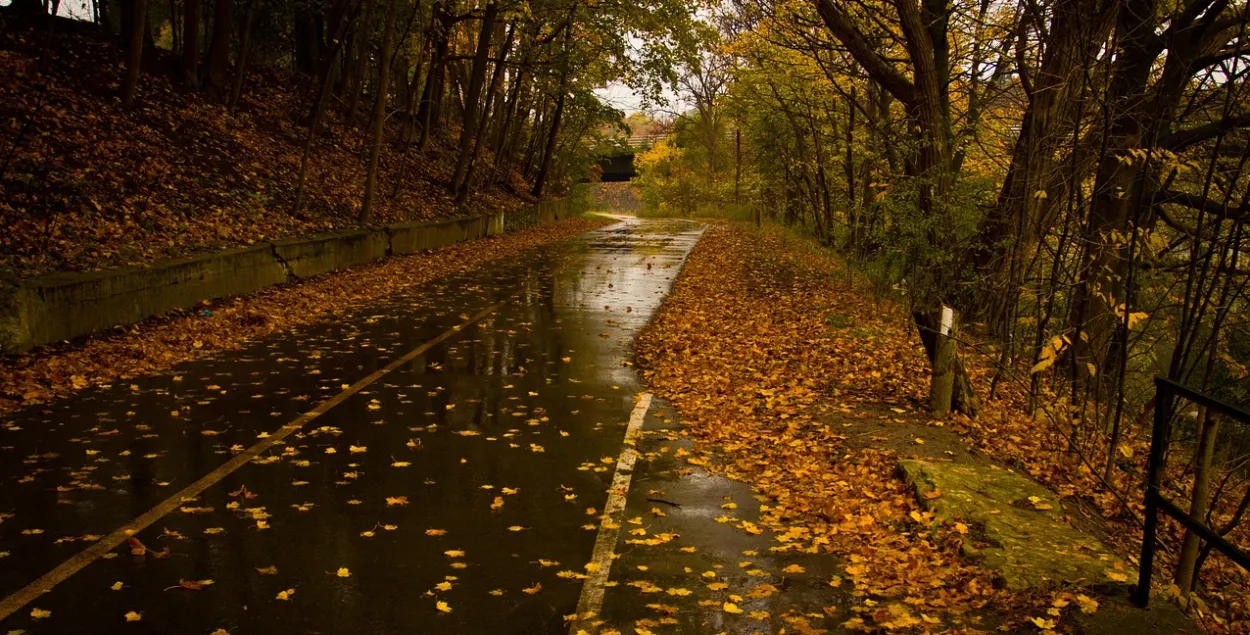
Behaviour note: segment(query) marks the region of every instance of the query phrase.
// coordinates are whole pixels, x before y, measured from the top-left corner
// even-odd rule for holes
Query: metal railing
[[[1148,479],[1145,500],[1146,510],[1138,586],[1133,597],[1134,603],[1143,608],[1147,607],[1150,599],[1151,580],[1159,512],[1164,513],[1176,520],[1221,553],[1243,568],[1250,570],[1250,555],[1222,537],[1161,494],[1160,487],[1165,470],[1166,452],[1171,436],[1173,403],[1177,396],[1243,423],[1250,423],[1250,412],[1224,403],[1165,378],[1157,377],[1155,381],[1156,395],[1152,439],[1148,465]]]

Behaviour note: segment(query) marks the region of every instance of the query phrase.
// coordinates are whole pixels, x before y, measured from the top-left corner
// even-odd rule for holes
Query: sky
[[[595,92],[598,97],[607,104],[624,111],[628,114],[642,110],[642,99],[627,86],[617,83],[613,83],[604,88],[598,89]]]

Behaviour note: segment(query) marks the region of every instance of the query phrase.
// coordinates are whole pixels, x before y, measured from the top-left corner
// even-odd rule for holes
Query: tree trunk
[[[372,206],[376,191],[378,166],[385,121],[385,111],[388,97],[393,53],[393,43],[398,0],[390,0],[385,22],[381,49],[378,86],[373,115],[369,157],[366,178],[365,189],[358,220],[362,224],[369,221],[372,210]]]
[[[477,135],[481,117],[479,103],[485,80],[491,40],[499,5],[492,1],[486,5],[483,16],[468,86],[465,95],[464,113],[458,147],[458,156],[450,185],[451,192],[459,198],[468,170],[473,145]]]
[[[541,198],[544,192],[549,175],[552,161],[557,146],[558,138],[567,96],[571,62],[569,57],[572,28],[576,13],[577,4],[573,3],[570,9],[568,19],[565,23],[563,36],[561,69],[556,106],[550,124],[547,139],[533,187],[531,191],[533,196]]]
[[[350,64],[351,68],[346,79],[346,86],[348,101],[345,111],[348,126],[354,125],[364,86],[364,78],[366,67],[366,63],[369,57],[369,38],[372,25],[374,2],[370,0],[363,0],[366,4],[364,19],[352,37],[352,41],[344,58],[344,65]]]
[[[206,74],[208,78],[209,90],[210,95],[216,100],[225,103],[228,99],[228,68],[233,27],[234,0],[217,0],[215,7],[213,34],[210,44]]]
[[[550,170],[551,164],[557,145],[559,132],[565,106],[566,94],[566,75],[562,75],[560,86],[560,92],[557,98],[556,106],[549,126],[545,148],[542,155],[531,193],[534,197],[542,198]]]
[[[295,72],[312,76],[317,75],[321,55],[318,23],[319,17],[311,8],[301,8],[296,13],[294,21],[294,52]]]
[[[448,5],[448,0],[439,0],[432,9],[437,17],[437,25],[435,29],[435,49],[426,81],[418,114],[421,127],[421,134],[418,144],[419,151],[423,152],[427,149],[432,129],[439,122],[441,105],[445,83],[446,68],[450,47],[450,32],[455,20]]]
[[[181,72],[183,85],[191,90],[199,90],[199,83],[200,31],[201,0],[184,0],[183,9],[183,45],[181,57]]]
[[[529,109],[527,108],[518,122],[522,103],[528,103],[528,95],[529,85],[527,75],[523,67],[513,79],[515,85],[512,96],[509,101],[505,118],[500,128],[499,135],[494,149],[496,153],[493,171],[492,180],[497,180],[501,169],[511,169],[514,152],[520,132],[528,119]]]
[[[1116,3],[1081,0],[1062,0],[1054,6],[1049,28],[1050,35],[1040,68],[1034,78],[1025,70],[1022,83],[1029,99],[1008,169],[995,204],[980,225],[976,251],[972,255],[975,265],[991,282],[992,289],[987,295],[1004,298],[1015,293],[1016,281],[1006,274],[1014,270],[1003,262],[1012,251],[1024,258],[1050,227],[1064,197],[1050,183],[1062,180],[1057,170],[1059,150],[1071,133],[1079,110],[1084,107],[1083,74],[1087,68],[1086,60],[1097,59],[1097,49],[1104,45],[1114,23]]]
[[[953,189],[952,154],[953,139],[949,98],[949,57],[947,29],[950,7],[944,0],[903,1],[894,3],[911,67],[910,77],[898,70],[892,62],[881,56],[842,6],[833,0],[816,0],[818,13],[827,27],[872,79],[905,105],[919,146],[908,172],[919,178],[918,205],[923,216],[932,219],[930,242],[937,247],[950,232],[952,220],[949,199]],[[921,306],[940,306],[951,285],[951,272],[946,268],[926,266],[924,262],[914,263],[917,275],[911,284]],[[979,406],[963,368],[955,355],[951,409],[974,415]],[[941,329],[941,310],[922,310],[913,315],[931,362],[936,362],[938,350],[935,334]],[[944,374],[935,378],[945,382]],[[939,394],[945,389],[937,386]]]
[[[1200,428],[1195,460],[1194,483],[1190,502],[1189,515],[1194,518],[1203,519],[1207,513],[1212,467],[1212,461],[1220,424],[1220,418],[1204,407],[1199,418]],[[1201,544],[1201,537],[1186,529],[1175,575],[1175,583],[1179,588],[1182,595],[1188,595],[1193,589],[1196,579],[1196,564]]]
[[[337,0],[332,14],[334,18],[334,26],[330,50],[323,64],[323,75],[313,107],[309,117],[309,129],[303,146],[295,201],[292,214],[298,215],[302,207],[308,164],[312,143],[315,138],[323,118],[337,66],[334,62],[342,47],[342,41],[350,20],[349,17],[355,0]]]
[[[499,51],[499,56],[485,100],[482,110],[481,123],[473,147],[466,176],[460,191],[457,196],[457,204],[462,204],[473,190],[479,155],[485,140],[495,120],[499,118],[498,113],[500,109],[497,103],[504,73],[504,66],[511,48],[515,33],[515,23],[509,28]]]
[[[236,112],[243,90],[251,44],[251,37],[254,24],[255,9],[260,0],[249,0],[244,20],[244,28],[240,50],[236,66],[236,72],[228,110],[232,115]]]
[[[950,336],[945,338],[948,342],[939,344],[938,337],[942,330],[943,317],[941,307],[933,310],[919,311],[913,312],[913,319],[917,327],[918,333],[930,363],[941,373],[943,384],[935,390],[932,381],[930,390],[931,406],[935,394],[949,393],[949,404],[947,411],[960,412],[974,418],[980,410],[980,403],[956,349],[954,338],[958,335],[953,325]],[[946,404],[944,396],[938,406]],[[945,359],[939,365],[939,356]],[[938,373],[935,369],[935,378]]]
[[[122,89],[122,100],[124,105],[128,107],[133,105],[137,89],[137,84],[141,70],[145,28],[147,21],[147,0],[131,0],[131,22],[129,26],[130,34],[126,63],[126,69]]]

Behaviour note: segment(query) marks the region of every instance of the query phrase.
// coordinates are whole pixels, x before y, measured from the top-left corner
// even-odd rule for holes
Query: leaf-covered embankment
[[[261,67],[249,74],[245,97],[235,115],[202,95],[177,87],[165,73],[143,74],[139,99],[133,108],[123,107],[116,93],[123,75],[122,50],[104,39],[81,35],[24,30],[0,29],[0,219],[0,268],[25,276],[54,271],[91,270],[147,263],[192,252],[356,227],[365,174],[362,149],[366,136],[333,113],[311,148],[305,198],[297,212],[295,204],[311,89],[286,73]],[[380,224],[447,217],[528,206],[533,201],[514,193],[527,189],[517,174],[500,172],[502,187],[489,180],[463,207],[457,207],[447,187],[456,158],[448,130],[438,129],[424,153],[391,130],[381,150],[379,192],[371,220]],[[150,67],[175,66],[177,61],[167,52],[154,50]]]
[[[1029,622],[1049,629],[1081,610],[1096,610],[1096,601],[1062,587],[1011,594],[995,585],[992,573],[959,555],[963,542],[977,540],[976,527],[940,522],[917,504],[915,495],[895,474],[900,458],[970,456],[948,423],[931,421],[924,408],[928,364],[901,307],[872,297],[831,253],[773,227],[758,230],[739,225],[713,224],[691,255],[668,300],[638,343],[639,364],[650,387],[676,407],[685,433],[696,442],[692,463],[749,483],[767,499],[761,524],[777,533],[781,549],[812,549],[833,554],[845,561],[844,574],[830,584],[855,588],[858,616],[845,625],[852,628],[990,629]]]

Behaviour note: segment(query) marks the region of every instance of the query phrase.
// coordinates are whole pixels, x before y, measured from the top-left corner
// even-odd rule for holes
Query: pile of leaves
[[[180,312],[135,325],[118,334],[95,336],[83,342],[41,349],[31,354],[0,358],[0,414],[70,394],[88,386],[168,370],[177,364],[235,349],[258,337],[321,321],[352,311],[365,303],[438,278],[479,267],[490,261],[512,256],[542,244],[572,237],[606,222],[575,217],[511,234],[452,245],[427,254],[402,256],[297,283],[270,288],[248,296],[208,302],[191,312]]]
[[[332,114],[321,136],[313,142],[304,202],[298,214],[294,209],[311,88],[274,69],[253,68],[236,115],[198,93],[181,92],[168,78],[176,62],[166,50],[144,56],[150,71],[142,74],[135,106],[123,107],[118,96],[124,67],[119,46],[85,35],[0,28],[0,225],[0,267],[24,277],[50,271],[91,270],[146,263],[190,252],[354,227],[365,180],[363,124],[351,128]],[[452,144],[439,133],[424,153],[400,141],[395,126],[382,151],[377,200],[372,221],[380,224],[470,214],[533,204],[513,192],[525,190],[517,182],[507,189],[483,183],[478,194],[462,208],[455,207],[446,187],[454,161]]]

